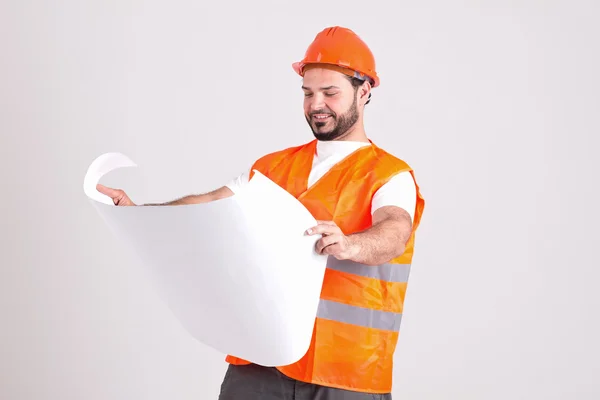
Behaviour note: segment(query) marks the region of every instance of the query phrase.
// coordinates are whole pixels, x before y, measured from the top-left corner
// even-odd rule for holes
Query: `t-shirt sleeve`
[[[372,214],[379,208],[386,206],[397,206],[407,211],[410,215],[413,221],[414,217],[416,205],[416,187],[411,173],[407,171],[398,174],[390,179],[390,180],[377,190],[373,197],[371,210]]]

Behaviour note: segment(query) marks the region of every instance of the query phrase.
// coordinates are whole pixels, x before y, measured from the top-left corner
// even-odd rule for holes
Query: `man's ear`
[[[359,101],[362,106],[366,105],[370,99],[371,91],[371,85],[369,81],[365,81],[360,87],[358,91],[359,97]]]

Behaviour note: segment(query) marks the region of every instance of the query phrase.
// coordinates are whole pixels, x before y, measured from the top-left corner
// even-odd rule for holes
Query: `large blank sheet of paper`
[[[289,193],[258,172],[243,190],[231,197],[213,202],[192,205],[123,207],[114,205],[111,199],[97,191],[96,185],[104,175],[118,168],[137,166],[128,157],[119,153],[107,153],[97,158],[90,166],[84,180],[84,191],[114,235],[138,256],[159,294],[186,330],[199,341],[225,354],[230,354],[264,366],[286,365],[299,360],[307,351],[312,335],[327,258],[315,252],[314,247],[317,237],[304,235],[305,230],[317,223],[307,209]]]

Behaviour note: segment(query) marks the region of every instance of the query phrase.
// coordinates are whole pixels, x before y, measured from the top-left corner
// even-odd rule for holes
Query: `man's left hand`
[[[345,235],[339,227],[332,221],[317,221],[319,224],[305,231],[307,235],[314,235],[321,234],[323,237],[316,242],[315,249],[318,254],[326,255],[330,255],[340,260],[350,259],[358,254],[359,250],[357,246],[350,237]]]

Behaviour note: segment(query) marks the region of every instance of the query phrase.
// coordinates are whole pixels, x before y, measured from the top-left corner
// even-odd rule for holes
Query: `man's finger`
[[[341,245],[338,243],[334,243],[330,245],[325,247],[320,253],[320,254],[325,255],[329,255],[333,256],[337,258],[341,251]]]
[[[319,234],[332,234],[339,233],[341,232],[337,225],[333,225],[321,224],[323,225],[318,225],[311,228],[306,231],[306,234],[310,235]]]
[[[97,184],[97,190],[101,193],[106,195],[114,199],[115,198],[120,196],[121,195],[121,191],[107,187],[101,184]]]
[[[341,236],[337,234],[333,234],[333,235],[326,236],[320,239],[316,244],[316,251],[320,254],[322,254],[323,250],[327,248],[327,247],[337,243],[341,240]]]

